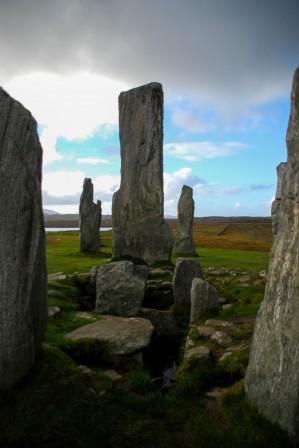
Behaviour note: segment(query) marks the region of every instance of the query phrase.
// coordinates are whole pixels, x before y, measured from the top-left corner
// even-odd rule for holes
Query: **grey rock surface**
[[[141,308],[140,317],[144,318],[148,320],[153,324],[154,328],[154,336],[160,337],[163,336],[178,336],[178,329],[176,321],[173,313],[169,311],[163,311],[154,309],[146,308]]]
[[[74,340],[78,340],[87,338],[96,340],[102,343],[105,348],[111,353],[124,355],[137,352],[147,347],[150,342],[154,327],[148,320],[138,317],[132,318],[118,317],[106,315],[103,319],[79,328],[65,335],[68,338]]]
[[[281,202],[277,217],[277,231],[271,251],[269,269],[264,299],[262,303],[256,320],[248,367],[245,379],[245,388],[248,399],[255,404],[261,413],[272,421],[277,422],[298,444],[299,440],[299,352],[298,348],[299,334],[299,316],[298,312],[299,294],[299,259],[298,255],[299,239],[299,67],[294,74],[291,96],[291,108],[286,140],[288,155],[281,193]]]
[[[211,351],[210,350],[208,347],[197,346],[189,349],[185,352],[184,358],[188,359],[189,358],[193,357],[198,358],[210,358]]]
[[[218,297],[218,293],[216,289],[206,281],[200,278],[194,278],[192,282],[191,293],[191,300],[190,321],[191,323],[195,322],[198,318],[207,313],[218,313],[219,304]]]
[[[163,91],[160,83],[152,83],[121,93],[119,97],[119,111],[121,158],[121,187],[113,196],[112,211],[113,241],[112,258],[120,258],[131,257],[138,260],[142,260],[149,265],[153,265],[157,262],[169,262],[173,244],[173,237],[171,229],[164,219],[163,163]]]
[[[96,204],[93,201],[93,184],[90,178],[85,178],[83,184],[83,190],[80,198],[79,215],[80,239],[80,251],[93,253],[100,250],[100,234],[99,234],[101,222],[101,201],[98,200]]]
[[[279,211],[281,203],[282,194],[283,188],[285,182],[284,177],[286,172],[286,168],[287,164],[285,162],[279,164],[276,169],[277,173],[277,185],[275,197],[274,201],[272,203],[271,210],[272,226],[273,238],[275,238],[277,234],[279,222]]]
[[[148,270],[148,267],[144,265],[135,265],[131,262],[127,261],[121,261],[119,262],[114,262],[104,266],[100,266],[97,271],[96,286],[96,300],[95,311],[101,314],[111,314],[119,316],[138,316],[144,296]]]
[[[174,245],[174,252],[179,255],[196,255],[196,249],[193,238],[193,233],[194,211],[195,207],[193,197],[193,190],[190,186],[183,185],[181,195],[178,204],[178,224],[177,233]]]
[[[29,111],[0,88],[0,164],[1,168],[0,185],[0,203],[1,207],[0,220],[0,390],[6,390],[10,388],[25,376],[34,363],[36,356],[40,350],[43,334],[47,324],[48,315],[47,292],[47,280],[45,238],[41,193],[42,151],[37,132],[37,123]]]
[[[184,257],[179,257],[176,261],[176,265],[172,281],[173,288],[173,292],[175,304],[186,303],[191,304],[191,292],[192,282],[194,278],[202,278],[203,280],[203,275],[201,267],[199,263],[196,259],[192,259]]]

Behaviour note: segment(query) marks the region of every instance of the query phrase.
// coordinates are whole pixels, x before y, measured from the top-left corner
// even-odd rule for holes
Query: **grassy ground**
[[[284,432],[261,417],[245,399],[243,381],[247,365],[255,315],[264,294],[265,280],[260,274],[261,270],[267,269],[269,252],[262,247],[270,242],[257,233],[238,227],[234,235],[226,225],[217,223],[212,230],[210,223],[201,237],[201,228],[196,228],[197,241],[205,240],[209,243],[197,245],[199,261],[204,269],[206,279],[212,283],[231,306],[221,311],[219,318],[232,320],[236,327],[228,332],[235,344],[242,344],[242,349],[237,351],[223,363],[218,360],[226,349],[200,336],[193,328],[189,335],[195,345],[208,345],[213,352],[210,360],[180,360],[175,386],[166,394],[161,388],[161,378],[152,377],[145,366],[141,366],[133,359],[127,359],[122,363],[119,358],[108,358],[101,348],[87,340],[80,343],[72,343],[63,336],[68,331],[89,322],[80,312],[88,310],[94,319],[100,319],[92,310],[93,305],[87,297],[86,278],[81,276],[68,276],[66,280],[50,282],[49,289],[56,291],[50,298],[50,305],[61,307],[61,313],[49,320],[42,351],[34,367],[22,383],[9,392],[2,395],[0,401],[0,446],[11,448],[81,448],[149,447],[162,448],[212,448],[216,447],[253,448],[289,448],[291,444]],[[47,235],[48,273],[64,271],[67,275],[76,272],[88,272],[92,266],[109,262],[111,251],[111,232],[102,233],[102,245],[100,254],[92,255],[80,254],[78,232],[62,232]],[[175,310],[183,334],[188,335],[188,310]],[[84,373],[77,367],[81,364],[88,365],[93,371]],[[113,368],[120,376],[116,379],[112,379],[109,372]],[[247,250],[239,250],[239,244],[243,237]],[[197,324],[204,324],[205,316]],[[223,238],[229,246],[224,248]],[[208,394],[220,391],[213,397]]]

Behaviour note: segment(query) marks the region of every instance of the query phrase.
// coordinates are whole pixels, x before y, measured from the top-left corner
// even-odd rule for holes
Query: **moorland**
[[[47,233],[47,252],[48,274],[64,272],[66,279],[49,281],[49,305],[59,307],[61,311],[49,320],[41,353],[30,373],[21,384],[0,397],[0,445],[5,447],[56,448],[68,447],[109,448],[120,447],[193,448],[208,447],[260,448],[292,446],[285,433],[259,415],[256,409],[246,401],[243,381],[247,365],[255,318],[264,294],[272,237],[270,219],[216,220],[194,223],[194,235],[198,258],[206,279],[217,288],[223,304],[216,319],[232,321],[235,327],[227,331],[233,342],[232,355],[225,357],[226,347],[200,335],[196,330],[209,316],[200,317],[195,327],[189,328],[189,310],[184,307],[174,307],[171,297],[161,298],[160,307],[174,311],[181,332],[174,343],[178,346],[176,380],[170,389],[163,388],[163,374],[153,373],[150,364],[141,364],[131,359],[108,358],[87,340],[77,344],[65,338],[65,333],[87,323],[84,312],[88,312],[95,319],[102,318],[93,311],[91,303],[86,301],[84,292],[89,270],[94,266],[108,263],[111,259],[112,231],[101,232],[101,252],[93,255],[79,252],[79,231],[53,232]],[[210,359],[184,359],[184,347],[187,336],[195,345],[208,346],[211,351]],[[171,281],[171,270],[176,262],[174,255],[168,269],[150,270],[149,278],[158,282]],[[176,231],[176,222],[171,222],[174,232]]]

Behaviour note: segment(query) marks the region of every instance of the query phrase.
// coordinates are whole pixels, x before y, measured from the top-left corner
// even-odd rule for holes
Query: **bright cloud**
[[[82,164],[89,164],[93,165],[102,164],[109,164],[109,161],[105,160],[106,159],[92,158],[78,158],[77,161],[77,163]]]
[[[247,147],[246,145],[240,142],[231,142],[215,143],[207,141],[203,142],[181,142],[171,143],[164,145],[165,151],[168,155],[191,162],[196,161],[200,161],[205,159],[209,159],[221,157],[228,157],[234,155],[241,150]]]
[[[44,173],[42,183],[42,189],[47,192],[50,196],[63,197],[61,196],[75,195],[78,193],[82,192],[84,177],[85,179],[85,173],[82,171],[73,171],[59,170],[61,171],[56,171]]]
[[[125,84],[101,76],[88,73],[81,73],[71,76],[65,76],[38,72],[16,77],[4,84],[4,88],[28,108],[41,126],[41,140],[44,150],[44,164],[61,159],[61,155],[57,152],[56,143],[58,137],[63,137],[69,140],[84,139],[90,136],[97,130],[101,131],[104,137],[108,137],[111,132],[116,129],[118,121],[118,96],[121,91],[128,88]]]

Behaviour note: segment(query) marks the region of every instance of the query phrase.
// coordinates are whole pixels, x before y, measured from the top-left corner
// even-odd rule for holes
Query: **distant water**
[[[71,227],[73,228],[68,227],[60,228],[52,227],[50,228],[45,228],[46,233],[47,232],[51,232],[72,231],[78,231],[79,229],[79,227]],[[101,226],[100,231],[105,231],[112,230],[112,227],[102,227]]]

